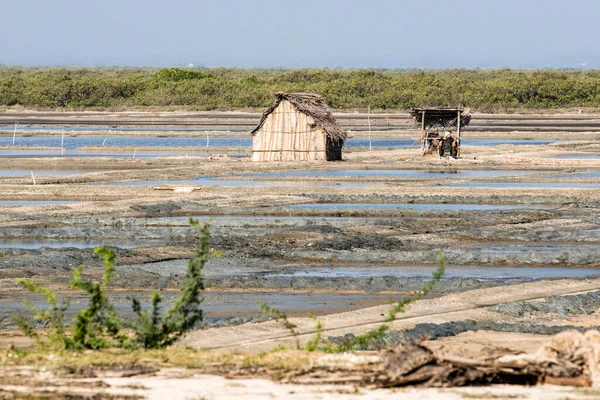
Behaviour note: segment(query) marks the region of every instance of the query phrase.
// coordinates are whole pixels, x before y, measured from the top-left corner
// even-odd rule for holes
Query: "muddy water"
[[[458,279],[497,280],[508,280],[516,282],[538,279],[573,278],[579,278],[600,276],[600,270],[596,269],[576,268],[547,268],[515,267],[511,268],[503,267],[487,267],[483,268],[462,266],[450,266],[445,269],[444,280]],[[418,278],[430,278],[436,267],[430,266],[371,266],[357,267],[348,267],[322,269],[316,268],[299,270],[289,273],[273,273],[265,274],[264,278],[281,278],[285,277],[294,278],[308,277],[321,278],[344,278],[393,277]]]
[[[170,181],[136,181],[120,182],[109,184],[115,186],[129,186],[158,185],[176,185],[180,184],[203,185],[212,185],[228,187],[297,187],[308,186],[331,187],[343,187],[354,188],[375,186],[379,186],[382,184],[369,182],[365,183],[357,182],[325,182],[303,181],[263,181],[241,180],[228,180],[203,178],[205,179]]]
[[[566,159],[600,159],[600,155],[565,155],[561,156],[556,156],[553,158]]]
[[[73,137],[65,136],[64,140],[59,136],[33,136],[29,137],[15,137],[14,146],[45,147],[62,147],[66,150],[74,150],[83,147],[107,147],[109,152],[111,147],[128,147],[132,146],[141,147],[202,147],[207,148],[207,138],[158,137],[144,137],[124,136],[112,137],[91,136]],[[221,138],[217,137],[213,138],[208,137],[208,146],[219,147],[247,147],[251,146],[251,139],[247,138]],[[13,146],[12,137],[0,137],[0,146]]]
[[[103,247],[134,248],[144,246],[159,245],[164,242],[152,241],[145,241],[139,240],[135,241],[113,240],[102,239],[90,240],[58,239],[49,239],[41,240],[33,238],[7,239],[0,237],[0,248],[27,249],[54,248],[67,248],[88,249],[102,246]]]
[[[12,146],[63,147],[69,150],[90,146],[100,146],[113,147],[132,146],[171,147],[175,146],[192,147],[241,147],[250,148],[252,144],[250,136],[236,137],[204,137],[200,138],[164,137],[112,136],[108,137],[96,136],[57,136],[16,136],[13,145],[13,136],[0,136],[0,146]],[[406,148],[415,146],[416,141],[412,139],[373,139],[371,140],[350,138],[345,143],[345,148]],[[214,131],[214,129],[198,128],[177,128],[169,129],[147,128],[119,128],[74,127],[70,128],[43,128],[48,131],[83,132],[104,131],[108,134],[115,132],[140,131],[164,132],[175,131],[188,131],[192,132],[205,131]],[[518,145],[538,145],[559,142],[556,140],[482,140],[466,139],[461,142],[466,146],[496,146],[505,144]],[[15,127],[0,127],[0,130],[12,131]],[[28,126],[25,130],[32,131],[40,131]]]
[[[75,150],[68,150],[64,151],[58,150],[0,150],[0,158],[50,158],[54,157],[77,158],[151,158],[192,155],[199,156],[206,156],[206,153],[193,154],[190,149],[190,152],[146,152],[126,153],[111,153],[110,151],[102,152],[86,152]]]
[[[445,250],[451,265],[435,292],[453,292],[536,279],[583,278],[599,275],[599,269],[581,267],[596,266],[599,256],[600,235],[592,230],[600,225],[600,219],[576,209],[555,208],[551,205],[464,203],[455,198],[452,204],[390,204],[340,203],[332,206],[365,207],[367,217],[262,217],[229,215],[214,217],[202,216],[202,220],[213,220],[213,245],[224,252],[223,257],[211,261],[206,267],[207,309],[216,316],[254,315],[256,301],[264,300],[290,313],[342,311],[375,303],[385,303],[390,294],[420,290],[431,275],[440,249]],[[48,275],[53,282],[64,283],[69,275],[69,265],[87,264],[91,271],[101,272],[101,264],[89,248],[90,244],[118,244],[120,261],[115,278],[117,288],[175,289],[184,275],[187,260],[160,261],[172,257],[183,258],[192,251],[196,233],[186,225],[192,211],[199,212],[198,204],[184,201],[149,204],[148,215],[161,214],[162,209],[182,212],[181,216],[171,217],[74,218],[44,217],[44,227],[26,228],[13,226],[0,229],[0,237],[13,237],[9,244],[0,247],[2,273],[8,276],[22,276],[24,270],[32,276]],[[377,218],[375,210],[395,208],[404,210],[395,217]],[[584,222],[572,227],[562,222],[582,217]],[[332,204],[311,204],[298,207],[330,207]],[[159,246],[137,249],[156,240]],[[526,227],[534,221],[547,221],[543,225]],[[299,215],[305,209],[288,207],[291,213],[296,209]],[[143,213],[145,204],[134,209]],[[567,235],[558,237],[553,231]],[[50,242],[56,246],[44,246]]]
[[[208,292],[203,295],[202,308],[205,320],[220,320],[233,317],[252,317],[260,320],[267,317],[260,312],[259,302],[265,302],[271,306],[285,312],[290,316],[307,316],[310,312],[318,315],[350,311],[358,309],[387,303],[402,298],[400,294],[321,294],[317,295],[305,293],[248,293]],[[9,300],[0,300],[0,328],[16,328],[11,317],[16,312],[23,313],[27,315],[29,311],[22,302],[26,297],[34,306],[43,308],[47,306],[45,299],[37,295],[15,296]],[[129,318],[134,316],[129,297],[136,297],[141,301],[143,309],[149,307],[149,291],[140,291],[127,293],[120,292],[109,295],[118,313]],[[67,316],[72,317],[75,312],[87,306],[86,300],[73,298]],[[161,293],[164,308],[176,297],[174,293],[165,292]],[[225,325],[229,324],[224,320]]]
[[[575,178],[600,178],[600,171],[596,171],[594,172],[586,172],[569,174],[550,176],[546,177],[546,178],[550,179],[554,179]]]

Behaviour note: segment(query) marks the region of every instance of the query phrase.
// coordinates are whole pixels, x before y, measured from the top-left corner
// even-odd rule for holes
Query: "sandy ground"
[[[362,263],[374,266],[403,263],[434,263],[430,256],[439,248],[505,246],[491,257],[484,252],[456,256],[452,261],[463,266],[520,265],[528,258],[538,267],[596,268],[600,266],[595,249],[600,240],[593,231],[599,227],[600,188],[567,187],[571,184],[600,184],[600,177],[579,175],[600,172],[600,158],[557,158],[566,155],[599,155],[598,115],[567,115],[567,125],[560,125],[560,117],[527,116],[528,120],[538,121],[538,129],[526,126],[505,132],[502,139],[575,139],[546,145],[463,147],[461,160],[420,156],[419,149],[346,150],[343,163],[253,163],[248,159],[214,155],[141,159],[59,158],[0,158],[0,170],[36,170],[35,185],[31,176],[0,177],[0,201],[77,201],[69,205],[11,207],[0,204],[0,234],[18,239],[65,237],[66,233],[76,239],[95,237],[124,240],[125,234],[108,233],[122,226],[134,239],[174,237],[163,244],[120,251],[124,265],[146,265],[117,278],[117,286],[135,282],[137,289],[154,287],[175,290],[178,278],[166,274],[153,263],[189,257],[191,237],[183,231],[185,223],[161,222],[160,218],[208,215],[297,217],[307,219],[347,216],[368,218],[359,223],[318,222],[319,228],[271,224],[267,227],[251,221],[218,226],[217,239],[233,254],[244,254],[244,258],[226,258],[209,269],[218,283],[243,292],[267,293],[267,283],[228,283],[220,274],[232,267],[258,271],[266,265],[273,269],[301,263],[329,269],[343,263]],[[600,280],[594,278],[540,281],[495,287],[476,287],[471,283],[414,304],[393,324],[393,330],[407,330],[425,322],[439,325],[459,321],[493,321],[501,324],[590,327],[600,325],[598,313],[531,313],[518,317],[493,312],[488,307],[519,301],[539,301],[549,297],[579,294],[600,289]],[[299,398],[385,398],[399,395],[390,391],[363,391],[350,394],[354,388],[291,386],[260,380],[228,380],[210,375],[184,378],[111,378],[109,393],[114,387],[140,384],[148,388],[143,394],[156,399],[176,386],[184,398],[276,397]],[[41,278],[61,291],[72,269],[59,266],[90,263],[95,272],[100,267],[88,252],[76,249],[19,251],[0,250],[0,303],[10,303],[24,294],[14,283],[15,277]],[[291,186],[224,186],[213,183],[172,183],[171,188],[190,188],[191,192],[163,190],[169,181],[192,180],[199,176],[217,176],[220,180],[276,182],[282,179],[277,177],[250,178],[233,175],[301,170],[365,170],[369,169],[517,171],[530,170],[532,174],[499,176],[490,178],[445,175],[441,178],[326,176],[309,178],[285,176]],[[82,114],[14,113],[0,113],[0,120],[7,124],[17,118],[22,123],[119,124],[128,121],[171,125],[205,123],[214,127],[251,125],[258,115],[236,114],[139,114],[86,113]],[[265,208],[315,202],[553,204],[555,209],[481,213],[356,210],[346,213]],[[265,322],[195,331],[182,341],[181,346],[261,351],[293,340],[274,320]],[[528,332],[503,332],[480,329],[428,341],[432,347],[467,354],[493,353],[498,348],[524,352],[535,348],[549,336]],[[552,387],[520,388],[497,387],[476,389],[400,391],[407,398],[595,398],[576,390]],[[320,316],[329,336],[361,333],[377,325],[388,308],[382,294],[381,305],[357,303],[358,310]],[[390,127],[372,134],[376,137],[416,137],[407,118],[378,115],[374,127]],[[534,250],[511,258],[510,245],[540,246],[549,243],[549,247],[572,246],[567,258]],[[564,187],[453,187],[445,184],[474,184],[484,182],[501,184],[540,183],[568,184]],[[499,131],[524,120],[511,116],[475,116],[483,123],[495,123]],[[389,249],[361,243],[337,251],[332,245],[369,236],[377,243],[388,239]],[[312,293],[364,293],[364,287],[343,288],[335,281]],[[353,135],[365,137],[364,114],[341,117],[348,126],[360,126]],[[294,318],[305,340],[314,335],[314,321],[307,318]],[[4,330],[0,342],[28,345],[15,330]],[[472,137],[499,139],[497,131],[476,128]],[[310,291],[298,281],[284,282],[287,292]],[[73,170],[81,173],[65,176],[43,175],[42,170]],[[140,186],[104,185],[139,180],[158,182]],[[394,239],[402,243],[403,249],[394,248]],[[284,292],[281,285],[268,290]],[[145,149],[127,148],[121,151],[141,151]],[[361,184],[365,186],[342,186],[336,184]],[[177,131],[172,136],[188,136]],[[4,386],[4,390],[21,390]]]
[[[362,399],[366,400],[385,399],[403,399],[418,400],[433,399],[448,400],[471,399],[524,399],[535,400],[594,399],[600,396],[599,391],[592,389],[580,389],[547,385],[532,387],[506,386],[501,385],[484,387],[441,389],[384,389],[368,390],[349,385],[307,385],[279,384],[271,380],[257,378],[253,379],[227,379],[221,376],[207,375],[196,375],[188,376],[180,370],[164,370],[153,376],[147,376],[124,378],[82,379],[61,380],[60,385],[52,385],[32,390],[29,386],[6,385],[1,388],[0,395],[12,396],[16,394],[45,396],[62,395],[73,396],[89,396],[100,393],[126,399],[135,396],[150,399],[183,399],[199,398],[209,400],[242,398],[255,400],[270,399],[326,400],[331,399]]]

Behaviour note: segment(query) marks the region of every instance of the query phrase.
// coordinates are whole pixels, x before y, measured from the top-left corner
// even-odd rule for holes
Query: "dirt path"
[[[405,329],[421,322],[439,323],[467,319],[479,319],[490,318],[490,313],[484,308],[509,302],[537,300],[552,296],[564,295],[600,289],[600,279],[583,281],[565,280],[531,282],[518,285],[476,290],[445,296],[437,299],[423,300],[410,305],[406,312],[398,315],[396,321],[389,326],[393,329]],[[274,321],[215,329],[207,329],[190,333],[180,342],[180,346],[220,349],[239,349],[247,351],[259,351],[271,349],[280,344],[293,345],[296,339],[306,343],[315,333],[315,322],[309,318],[294,318],[289,321],[297,326],[298,337],[294,337],[278,323]],[[323,336],[342,336],[348,333],[360,334],[378,326],[387,314],[390,306],[377,306],[345,313],[328,315],[320,318],[323,325]],[[499,315],[494,313],[494,318],[499,319]]]

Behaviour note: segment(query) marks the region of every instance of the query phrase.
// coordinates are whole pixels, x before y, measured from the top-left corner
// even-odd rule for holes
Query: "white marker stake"
[[[33,171],[31,169],[31,176],[33,181],[33,185],[36,185],[36,182]]]
[[[16,122],[15,125],[13,135],[12,145],[14,146],[15,144],[15,140],[17,128],[17,126],[19,122]]]
[[[368,106],[368,113],[367,117],[368,119],[369,137],[369,151],[372,151],[371,133],[370,115],[370,103]]]
[[[102,144],[102,146],[104,146],[107,140],[107,138],[105,138]]]
[[[65,149],[64,148],[64,133],[65,133],[63,129],[61,136],[61,148]]]
[[[135,159],[136,153],[137,150],[134,150],[133,157],[131,158]]]

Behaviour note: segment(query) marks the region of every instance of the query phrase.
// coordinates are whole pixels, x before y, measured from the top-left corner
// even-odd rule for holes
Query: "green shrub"
[[[162,300],[158,292],[154,292],[151,297],[151,310],[142,312],[139,302],[134,300],[133,308],[138,315],[135,325],[135,340],[137,344],[145,348],[162,348],[174,343],[181,335],[190,330],[198,323],[202,321],[203,314],[200,306],[203,300],[202,293],[204,286],[202,274],[203,269],[210,256],[210,224],[200,226],[197,221],[190,219],[190,225],[196,228],[200,234],[200,239],[195,251],[195,256],[188,261],[187,273],[181,285],[179,294],[165,312],[160,315],[159,306]]]
[[[105,248],[99,247],[93,251],[104,259],[105,267],[103,279],[101,283],[85,280],[81,277],[84,266],[77,267],[70,282],[71,288],[81,290],[90,296],[90,303],[87,307],[76,312],[72,335],[72,342],[75,347],[94,349],[123,346],[127,339],[121,332],[123,323],[108,298],[108,289],[114,270],[115,256],[113,251]],[[117,341],[111,343],[111,339]]]
[[[69,300],[59,303],[55,294],[50,290],[25,279],[19,280],[21,285],[33,293],[40,293],[46,297],[49,307],[45,310],[37,309],[27,299],[24,304],[35,313],[34,321],[44,324],[48,329],[47,339],[43,340],[34,327],[22,317],[16,316],[15,320],[25,334],[37,340],[42,346],[63,349],[96,349],[112,347],[135,348],[163,348],[173,343],[186,332],[194,328],[202,319],[202,311],[200,307],[203,300],[202,293],[204,286],[202,274],[203,268],[210,257],[210,227],[208,223],[202,226],[196,221],[190,218],[190,225],[198,230],[200,238],[193,257],[189,261],[186,275],[181,285],[180,290],[173,302],[164,312],[160,312],[161,297],[158,292],[153,292],[150,299],[150,310],[143,310],[138,299],[132,299],[132,307],[137,317],[132,321],[121,318],[108,298],[108,288],[115,269],[115,256],[113,251],[102,247],[97,248],[93,251],[103,258],[105,266],[102,282],[93,282],[82,278],[83,266],[76,268],[70,283],[71,288],[82,291],[90,296],[89,306],[76,312],[71,330],[67,331],[66,313],[69,308]]]

